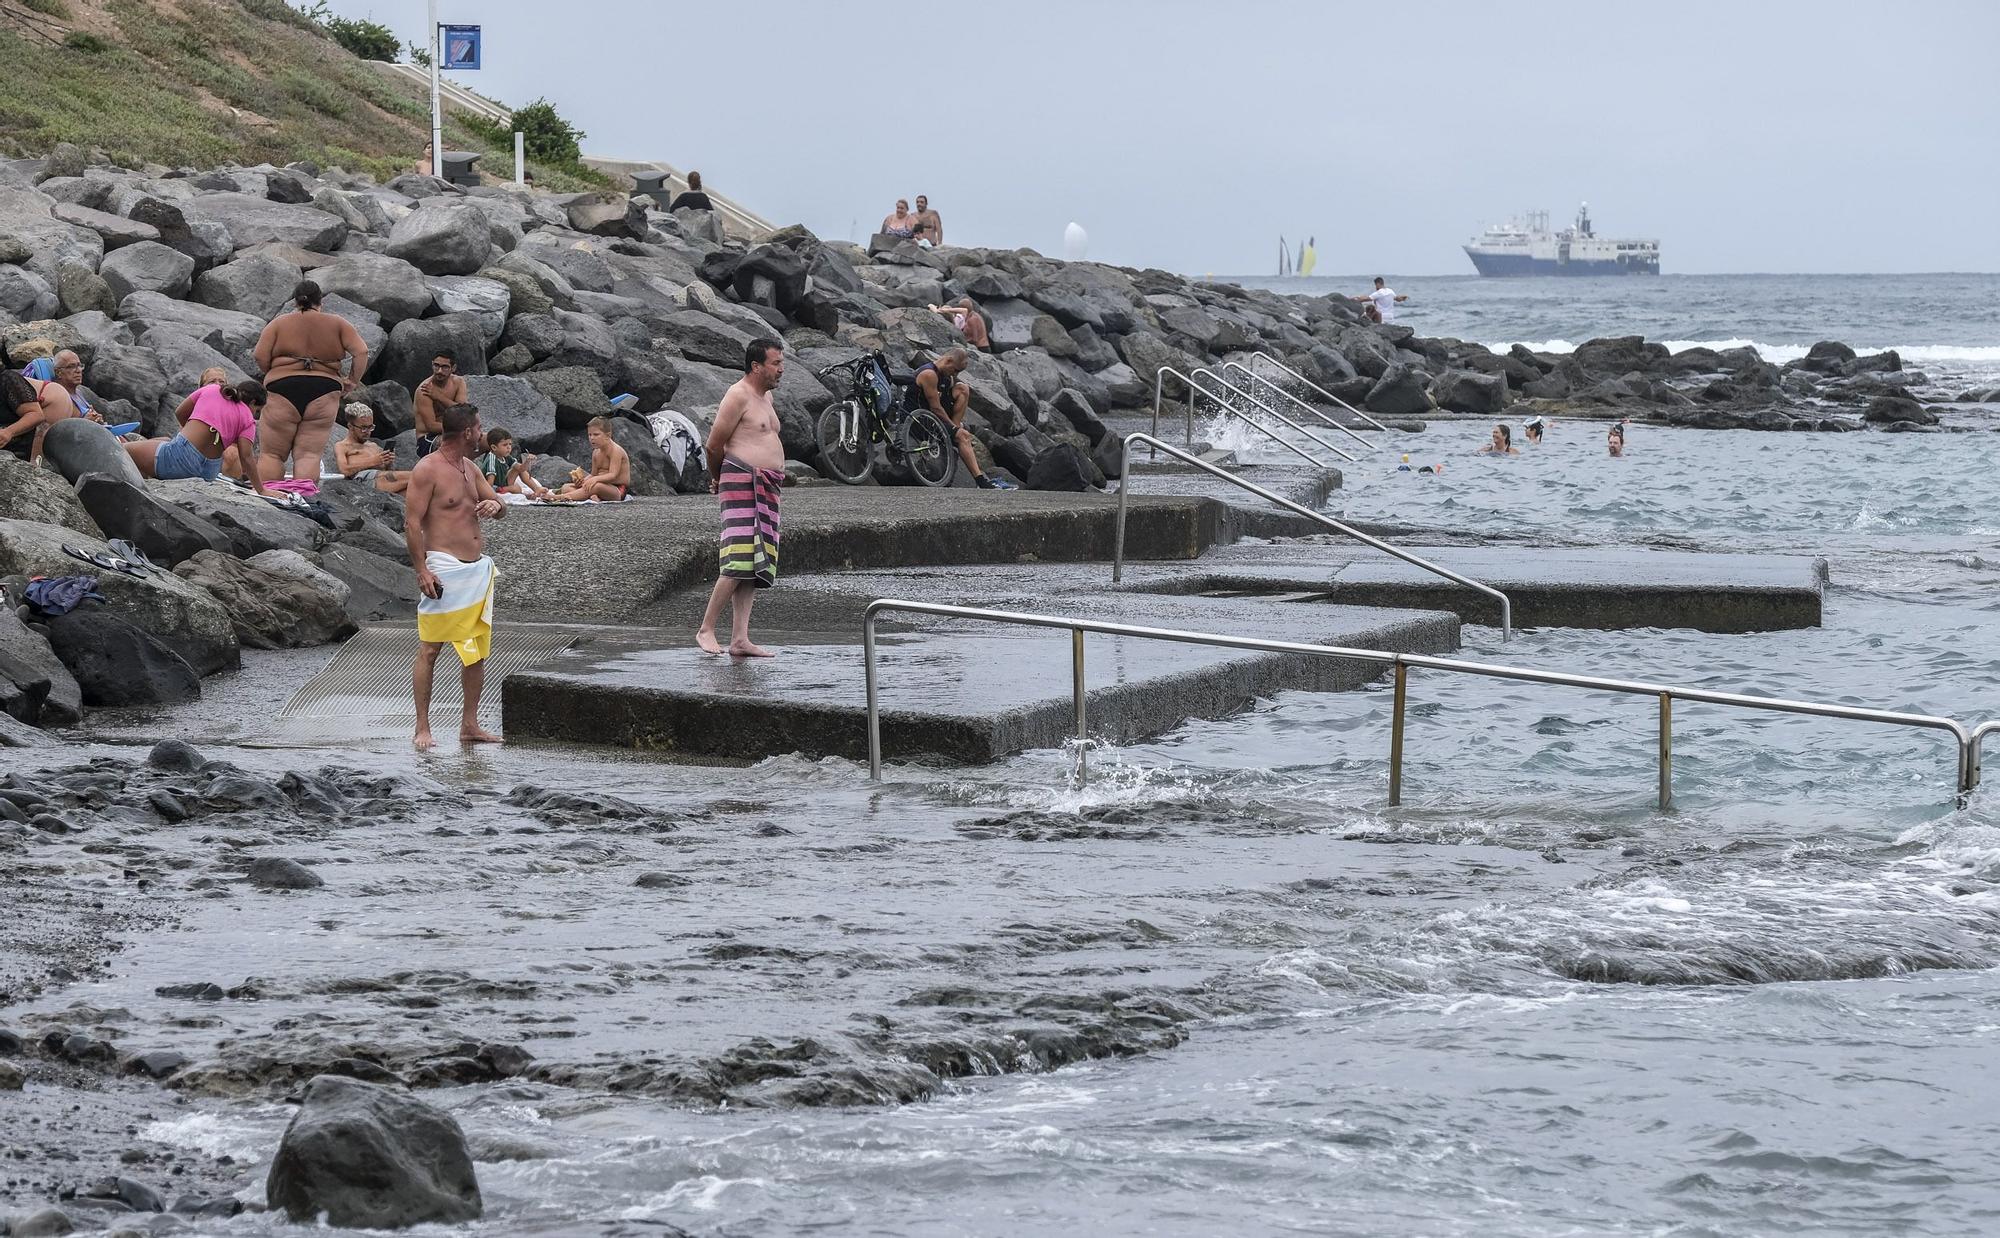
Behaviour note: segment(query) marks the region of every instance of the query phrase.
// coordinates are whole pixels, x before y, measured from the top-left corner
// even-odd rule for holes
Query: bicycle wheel
[[[958,457],[954,430],[930,411],[919,410],[908,419],[902,430],[902,447],[906,465],[918,484],[929,487],[949,486],[955,475]]]
[[[860,484],[869,478],[872,452],[859,403],[848,401],[829,406],[821,414],[816,427],[819,450],[819,472],[837,481],[851,485]],[[852,437],[842,439],[843,421]]]

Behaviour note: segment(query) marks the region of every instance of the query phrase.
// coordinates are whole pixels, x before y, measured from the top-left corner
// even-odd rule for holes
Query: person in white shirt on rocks
[[[1366,316],[1373,322],[1385,323],[1394,322],[1396,305],[1408,299],[1407,295],[1400,295],[1386,287],[1384,279],[1378,276],[1374,280],[1374,288],[1371,292],[1353,297],[1354,301],[1367,303]]]

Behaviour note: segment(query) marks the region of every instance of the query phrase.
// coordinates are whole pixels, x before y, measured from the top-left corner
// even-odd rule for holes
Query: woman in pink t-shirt
[[[224,453],[231,445],[238,445],[241,458],[251,459],[257,430],[256,412],[264,406],[267,392],[257,381],[246,380],[232,385],[217,383],[200,388],[184,400],[175,413],[183,428],[177,437],[125,444],[142,476],[164,480],[191,479],[215,480],[221,474]],[[260,476],[252,469],[249,477],[259,495],[266,493]]]

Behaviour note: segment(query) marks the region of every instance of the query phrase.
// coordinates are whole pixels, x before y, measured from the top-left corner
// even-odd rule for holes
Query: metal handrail
[[[1301,383],[1380,430],[1387,431],[1389,428],[1366,413],[1327,391],[1270,354],[1263,352],[1253,353],[1253,360],[1260,359],[1268,362]]]
[[[1283,438],[1270,428],[1242,414],[1238,413],[1213,392],[1190,382],[1190,416],[1192,412],[1192,394],[1196,392],[1207,395],[1219,405],[1224,416],[1234,413],[1243,424],[1255,430],[1285,449],[1299,456],[1317,468],[1327,468],[1326,463],[1303,448]],[[1196,370],[1201,373],[1206,371]]]
[[[1392,665],[1394,673],[1388,804],[1400,805],[1408,671],[1412,667],[1501,679],[1653,697],[1659,702],[1658,799],[1660,810],[1671,809],[1672,701],[1679,700],[1757,710],[1947,731],[1958,741],[1957,795],[1967,795],[1979,782],[1979,737],[2000,728],[2000,721],[1984,723],[1972,730],[1949,718],[1580,675],[1412,654],[1158,628],[1096,620],[893,599],[878,599],[865,608],[863,624],[864,666],[871,780],[881,780],[880,712],[877,691],[875,627],[877,616],[886,612],[918,613],[1022,626],[1067,629],[1072,633],[1072,688],[1077,729],[1079,779],[1087,772],[1082,755],[1086,750],[1083,634],[1094,633],[1215,647],[1364,661]]]
[[[1230,393],[1245,398],[1261,410],[1276,418],[1300,434],[1349,462],[1353,462],[1358,458],[1324,439],[1310,429],[1274,409],[1249,391],[1238,387],[1212,368],[1199,367],[1189,373],[1191,377],[1208,376]],[[1248,414],[1228,403],[1225,398],[1203,388],[1203,393],[1208,395],[1225,409],[1246,421],[1252,421]]]
[[[1170,366],[1161,366],[1156,371],[1153,411],[1153,435],[1158,436],[1164,377],[1171,374],[1180,380],[1189,393],[1186,408],[1184,442],[1190,449],[1193,444],[1192,434],[1194,415],[1193,394],[1198,391],[1214,399],[1219,398],[1199,385],[1187,374]],[[1285,448],[1294,452],[1317,467],[1326,467],[1324,463],[1295,445],[1285,440],[1267,427],[1245,418],[1245,422]]]
[[[1248,379],[1283,397],[1302,409],[1318,418],[1327,425],[1345,434],[1366,446],[1370,451],[1379,449],[1380,444],[1365,437],[1334,419],[1323,410],[1288,391],[1276,382],[1254,372],[1239,362],[1229,359],[1222,367],[1225,371],[1233,369],[1240,372]]]
[[[1129,477],[1131,448],[1135,441],[1144,442],[1181,460],[1291,511],[1427,571],[1497,599],[1501,609],[1503,641],[1511,640],[1511,602],[1504,592],[1466,577],[1304,506],[1141,432],[1135,432],[1124,437],[1121,459],[1121,473],[1114,544],[1114,584],[1121,580],[1129,486],[1123,479]]]

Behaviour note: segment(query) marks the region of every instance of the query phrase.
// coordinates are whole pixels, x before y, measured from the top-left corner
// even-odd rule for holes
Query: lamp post
[[[440,80],[442,51],[437,0],[428,0],[429,26],[431,123],[431,176],[441,176],[443,168],[442,117]]]

